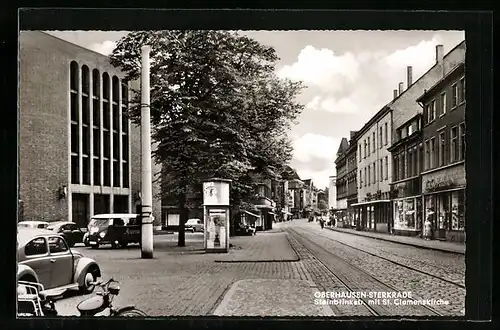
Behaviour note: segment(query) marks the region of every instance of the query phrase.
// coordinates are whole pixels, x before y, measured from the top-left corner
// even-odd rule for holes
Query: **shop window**
[[[465,190],[461,190],[459,191],[455,191],[451,193],[451,210],[452,208],[451,215],[451,230],[465,230]]]
[[[438,205],[438,210],[437,214],[438,226],[439,229],[448,230],[452,229],[451,228],[451,216],[450,197],[450,193],[445,193],[437,195]]]
[[[417,198],[415,199],[416,203],[416,209],[415,207],[416,218],[416,228],[417,230],[421,230],[422,228],[422,200],[421,198]]]
[[[437,228],[436,225],[436,200],[434,195],[428,195],[430,196],[425,196],[424,203],[424,215],[425,221],[429,220],[431,222],[432,228]]]

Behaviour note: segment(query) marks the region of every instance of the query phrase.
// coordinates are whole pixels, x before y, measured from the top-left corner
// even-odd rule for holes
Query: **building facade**
[[[356,214],[352,205],[358,203],[357,163],[357,149],[356,136],[357,132],[351,132],[351,137],[349,141],[349,146],[345,153],[347,161],[347,171],[346,175],[347,179],[347,193],[346,197],[347,209],[347,220],[344,224],[345,227],[354,228],[356,223]]]
[[[92,215],[102,213],[136,213],[136,204],[140,205],[141,174],[140,159],[140,128],[130,123],[126,115],[130,97],[129,88],[122,72],[111,65],[108,57],[65,41],[40,31],[21,31],[19,37],[20,48],[19,87],[19,178],[20,198],[22,202],[23,220],[72,221],[85,228]],[[154,219],[160,219],[157,203],[153,204]]]
[[[357,151],[357,168],[358,202],[352,204],[357,221],[356,225],[358,229],[363,230],[385,232],[389,231],[392,218],[390,198],[390,188],[392,165],[390,159],[390,153],[387,149],[392,138],[392,110],[386,105],[370,119],[356,135]]]
[[[420,234],[423,225],[422,220],[421,175],[423,168],[422,120],[422,114],[419,113],[396,129],[394,143],[388,149],[392,155],[393,170],[391,186],[391,197],[393,205],[393,233],[398,235],[415,236]]]
[[[418,100],[424,106],[423,120],[424,170],[422,174],[423,218],[431,221],[433,231],[432,236],[436,239],[465,242],[465,189],[466,185],[465,162],[466,129],[465,124],[466,98],[464,69],[465,55],[461,62],[447,72],[444,77],[422,95]]]
[[[329,179],[329,187],[328,206],[329,210],[337,208],[336,207],[337,202],[336,183],[336,176],[330,176]]]

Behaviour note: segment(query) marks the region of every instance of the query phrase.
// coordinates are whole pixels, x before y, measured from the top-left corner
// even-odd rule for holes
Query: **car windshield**
[[[198,219],[189,219],[187,222],[187,224],[197,224],[198,223]]]
[[[108,226],[109,226],[110,222],[111,219],[92,219],[89,224],[89,227],[97,227],[102,228]]]

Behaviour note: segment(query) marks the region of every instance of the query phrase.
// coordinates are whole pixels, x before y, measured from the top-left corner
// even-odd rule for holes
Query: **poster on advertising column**
[[[226,248],[226,210],[222,209],[209,209],[208,213],[207,234],[207,248],[214,249]]]

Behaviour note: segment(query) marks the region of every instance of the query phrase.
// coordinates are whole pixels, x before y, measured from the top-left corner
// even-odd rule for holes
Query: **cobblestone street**
[[[235,237],[231,239],[232,248],[227,255],[205,254],[203,250],[203,235],[199,233],[186,234],[186,247],[177,247],[177,234],[155,236],[154,260],[140,259],[140,250],[136,247],[114,250],[105,247],[95,250],[79,246],[75,248],[98,262],[101,267],[104,281],[111,277],[121,282],[121,291],[114,301],[116,307],[132,304],[146,312],[149,316],[188,315],[295,315],[332,316],[373,315],[369,308],[359,305],[336,305],[322,306],[315,303],[315,294],[322,292],[350,292],[339,279],[354,283],[365,283],[364,287],[349,286],[354,291],[389,291],[389,287],[396,290],[413,292],[415,298],[448,300],[451,304],[447,306],[431,306],[441,315],[460,315],[464,311],[465,289],[438,279],[442,276],[454,281],[463,281],[464,257],[437,251],[427,250],[329,230],[322,230],[317,223],[309,223],[303,219],[276,225],[272,232],[260,232],[255,236]],[[57,307],[61,315],[77,315],[76,305],[86,297],[74,296],[58,301]],[[377,309],[382,313],[397,315],[408,313],[415,315],[433,315],[416,308],[391,306],[392,312],[389,308]],[[429,276],[375,256],[379,255],[406,265],[424,268],[436,276]],[[361,251],[368,250],[372,255]]]

